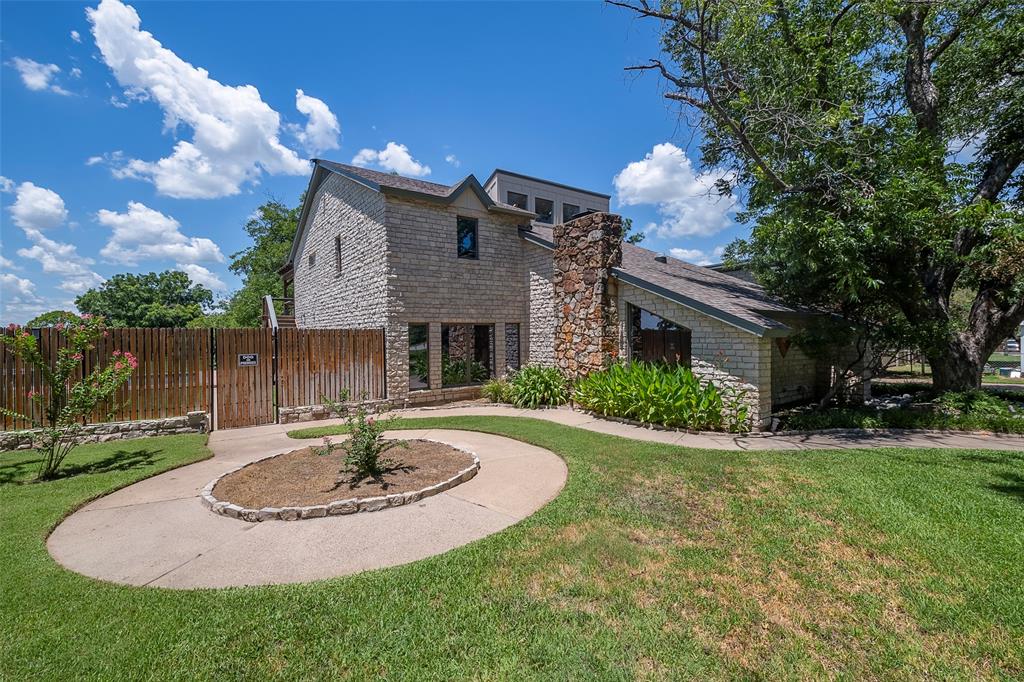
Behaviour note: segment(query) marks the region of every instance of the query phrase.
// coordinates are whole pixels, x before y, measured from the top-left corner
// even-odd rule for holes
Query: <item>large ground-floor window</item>
[[[409,390],[421,390],[429,388],[429,330],[427,324],[409,324]]]
[[[442,358],[442,387],[479,384],[494,376],[494,325],[446,324],[441,326]]]
[[[660,362],[690,366],[691,362],[691,333],[689,329],[639,307],[629,304],[628,309],[628,320],[630,340],[630,351],[631,359],[652,362]]]

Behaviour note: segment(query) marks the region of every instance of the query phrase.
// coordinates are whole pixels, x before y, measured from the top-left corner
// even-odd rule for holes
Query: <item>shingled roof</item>
[[[622,246],[622,266],[613,269],[613,275],[620,280],[759,336],[788,336],[792,329],[780,320],[806,316],[810,313],[786,305],[769,296],[759,285],[699,266],[669,257],[663,263],[656,259],[656,252],[625,242]],[[548,227],[535,225],[520,232],[524,239],[548,248],[554,249],[553,230]]]

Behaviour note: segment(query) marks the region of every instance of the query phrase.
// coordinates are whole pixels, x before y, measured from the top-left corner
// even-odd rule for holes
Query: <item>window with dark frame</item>
[[[580,212],[580,206],[566,203],[562,203],[562,219],[563,223],[571,220],[573,216]]]
[[[519,192],[507,191],[507,202],[508,204],[524,210],[528,210],[528,196]]]
[[[430,368],[429,355],[429,329],[427,324],[409,324],[409,391],[428,389]]]
[[[552,200],[536,197],[534,201],[535,203],[535,209],[534,211],[537,215],[536,221],[542,223],[552,224],[554,219],[554,203]]]
[[[478,221],[474,218],[468,218],[459,216],[457,219],[457,252],[458,258],[465,259],[478,259],[479,255],[478,250]]]
[[[312,268],[315,264],[316,258],[316,254],[315,252],[311,252],[308,257],[308,266]]]
[[[642,361],[687,366],[691,366],[691,330],[685,327],[637,306],[628,304],[629,346],[630,358],[635,361]]]
[[[342,257],[341,236],[337,235],[334,240],[336,263],[336,275],[340,276],[342,273]]]
[[[495,338],[494,325],[454,324],[443,324],[441,327],[442,387],[473,385],[482,383],[495,375],[495,355],[493,351]]]

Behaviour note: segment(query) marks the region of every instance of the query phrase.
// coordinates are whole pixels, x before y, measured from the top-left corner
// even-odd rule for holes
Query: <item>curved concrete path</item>
[[[940,433],[903,430],[881,430],[869,432],[854,430],[838,433],[815,433],[801,435],[743,436],[724,433],[707,433],[697,434],[653,429],[602,419],[567,407],[533,410],[501,405],[473,405],[458,407],[433,407],[402,410],[396,413],[404,417],[481,416],[506,416],[534,418],[601,433],[639,440],[665,443],[694,448],[721,450],[808,450],[891,447],[1005,450],[1024,451],[1024,435],[991,435],[950,432]],[[344,422],[344,420],[327,420],[277,426],[285,431]]]
[[[46,542],[51,555],[68,569],[103,580],[142,586],[193,588],[304,582],[406,563],[438,554],[497,532],[533,513],[557,495],[568,478],[564,460],[549,451],[503,437],[473,432],[445,430],[398,431],[387,435],[402,438],[429,438],[474,451],[482,461],[479,473],[469,481],[418,503],[374,512],[296,521],[245,522],[212,513],[200,503],[199,492],[209,481],[232,468],[270,454],[288,452],[311,443],[286,437],[286,428],[277,425],[211,433],[209,445],[215,457],[138,482],[88,504],[61,523]]]

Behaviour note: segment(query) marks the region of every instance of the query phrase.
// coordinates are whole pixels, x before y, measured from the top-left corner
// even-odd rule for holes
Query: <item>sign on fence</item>
[[[194,411],[211,412],[219,429],[275,422],[277,408],[321,404],[323,395],[335,399],[347,394],[350,398],[384,399],[385,395],[383,330],[330,330],[268,329],[179,329],[113,328],[84,359],[76,379],[112,361],[114,351],[131,352],[140,364],[109,404],[100,406],[89,419],[91,423],[175,417]],[[32,392],[46,394],[47,389],[40,373],[19,360],[0,343],[0,407],[29,416],[30,421],[0,415],[2,430],[26,429],[43,420],[39,405],[27,397]],[[55,363],[58,348],[66,343],[64,333],[51,328],[34,330],[43,357]]]

